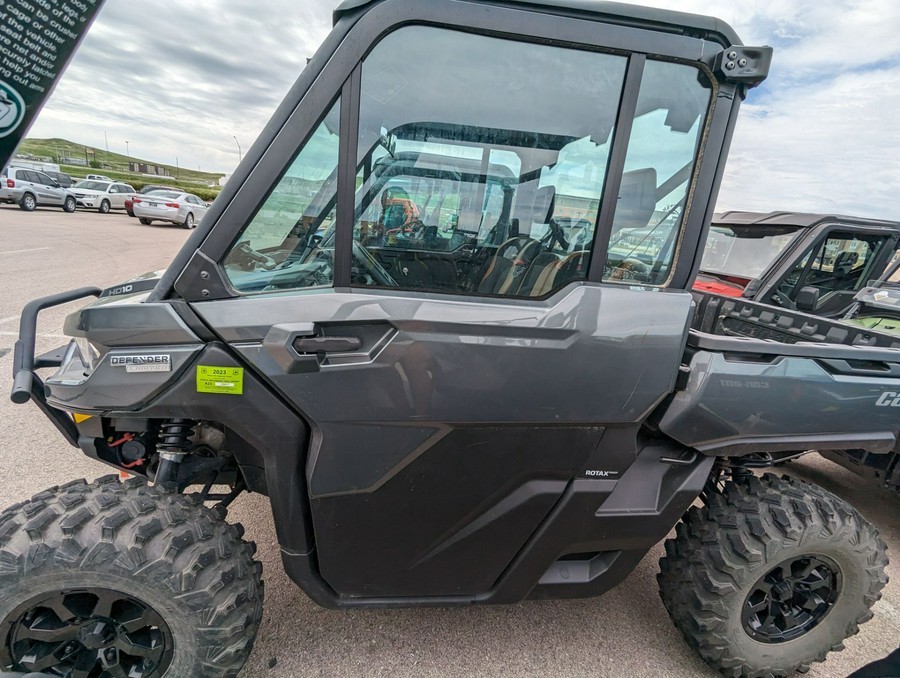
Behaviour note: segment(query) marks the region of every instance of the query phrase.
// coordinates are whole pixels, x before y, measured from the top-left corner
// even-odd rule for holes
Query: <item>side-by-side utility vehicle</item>
[[[849,308],[842,318],[830,319],[814,316],[810,313],[749,300],[694,290],[696,305],[693,327],[702,332],[770,340],[791,344],[814,342],[900,349],[900,261],[896,261],[883,274],[880,280],[871,282],[856,294]],[[900,494],[900,446],[878,450],[850,448],[821,450],[823,456],[895,493]],[[900,391],[886,390],[875,403],[877,407],[900,409]],[[881,363],[867,366],[876,371],[885,367]],[[779,455],[785,459],[794,456],[791,452],[783,452]]]
[[[80,289],[31,302],[23,311],[12,398],[39,406],[69,442],[99,462],[134,475],[54,487],[0,514],[0,667],[70,676],[234,676],[250,652],[263,607],[260,568],[239,526],[225,522],[226,507],[245,489],[269,496],[286,573],[318,604],[338,608],[499,603],[599,595],[622,580],[673,527],[658,579],[662,598],[680,632],[707,662],[727,675],[782,676],[821,660],[866,620],[885,583],[886,549],[875,528],[843,501],[810,484],[753,473],[780,453],[814,448],[891,450],[900,432],[897,402],[884,395],[900,391],[900,351],[880,347],[792,345],[691,331],[691,294],[740,102],[766,76],[772,50],[744,46],[729,26],[707,17],[581,0],[348,0],[337,9],[335,27],[200,225],[165,273],[105,289]],[[35,329],[39,310],[92,295],[100,298],[67,318],[68,347],[35,357]]]
[[[729,211],[714,215],[694,290],[764,302],[779,307],[831,318],[841,318],[853,303],[854,296],[871,281],[880,278],[897,252],[900,239],[900,222],[834,215],[788,212],[765,213]]]

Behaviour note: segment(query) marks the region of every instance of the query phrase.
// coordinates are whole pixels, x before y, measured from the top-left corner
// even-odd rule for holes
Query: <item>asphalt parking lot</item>
[[[656,562],[663,550],[657,545],[623,584],[601,598],[578,601],[538,602],[502,607],[335,612],[317,607],[283,574],[270,512],[265,497],[245,495],[234,504],[229,517],[246,525],[247,537],[257,542],[266,580],[266,611],[252,657],[242,675],[251,676],[654,676],[715,676],[677,635],[656,593]],[[47,487],[79,477],[93,478],[109,472],[67,446],[34,406],[13,406],[6,396],[11,386],[11,357],[20,309],[31,298],[86,285],[109,286],[166,265],[189,233],[181,228],[158,225],[143,226],[121,213],[103,214],[42,209],[28,214],[13,206],[0,207],[0,508]],[[893,562],[889,569],[891,581],[870,622],[825,664],[816,664],[807,676],[842,676],[898,647],[900,627],[900,498],[867,486],[850,473],[814,455],[786,466],[787,472],[821,485],[852,503],[877,525],[889,546]],[[82,302],[42,313],[37,351],[49,350],[67,341],[61,332],[65,315]]]

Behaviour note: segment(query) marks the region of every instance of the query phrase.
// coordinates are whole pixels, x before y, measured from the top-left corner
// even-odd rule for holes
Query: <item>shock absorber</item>
[[[179,466],[191,445],[189,437],[196,422],[192,420],[181,418],[172,418],[160,424],[159,440],[157,444],[160,460],[154,483],[160,485],[166,482],[176,480]]]

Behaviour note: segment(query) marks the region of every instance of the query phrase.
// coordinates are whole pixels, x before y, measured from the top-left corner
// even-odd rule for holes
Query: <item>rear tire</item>
[[[25,193],[21,199],[19,205],[22,210],[27,212],[34,211],[37,205],[35,196],[29,193]]]
[[[81,480],[37,494],[31,500],[0,513],[0,670],[41,671],[67,676],[77,660],[101,674],[100,654],[121,666],[108,675],[225,677],[236,675],[250,653],[262,613],[263,589],[260,564],[253,559],[255,546],[242,540],[243,528],[224,522],[224,512],[206,508],[192,497],[166,492],[135,478],[121,484],[115,474],[89,484]]]
[[[817,486],[768,474],[760,478],[753,476],[727,483],[722,493],[711,493],[707,506],[692,507],[676,527],[676,537],[665,542],[666,556],[660,560],[659,587],[664,606],[687,641],[709,665],[728,676],[771,677],[807,671],[811,663],[824,661],[828,652],[843,649],[843,640],[857,633],[861,624],[872,617],[871,609],[886,584],[887,550],[876,529],[850,505]]]
[[[148,225],[152,224],[152,220],[147,218],[140,217],[139,219],[140,223],[144,225]]]
[[[111,208],[110,204],[107,200],[103,200],[99,206],[98,211],[102,214],[108,214]]]
[[[184,229],[193,229],[195,225],[194,217],[192,213],[188,213],[182,225]]]
[[[71,197],[67,197],[64,203],[63,208],[63,212],[70,213],[75,212],[76,208],[76,202],[75,198]]]

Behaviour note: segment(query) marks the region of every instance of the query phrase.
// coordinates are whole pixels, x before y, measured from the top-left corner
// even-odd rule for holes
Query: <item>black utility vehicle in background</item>
[[[900,390],[900,350],[852,346],[791,345],[691,331],[694,283],[740,102],[767,74],[771,50],[743,46],[730,27],[712,18],[581,0],[347,0],[335,12],[335,27],[204,219],[161,279],[139,278],[103,291],[89,287],[34,301],[23,311],[12,398],[39,407],[69,442],[99,462],[137,476],[54,487],[0,513],[0,667],[69,675],[234,676],[250,652],[263,607],[260,568],[239,526],[225,522],[226,507],[245,489],[269,496],[285,570],[316,603],[336,608],[499,603],[599,595],[621,581],[675,525],[658,577],[662,598],[680,632],[708,663],[728,675],[783,676],[821,660],[866,620],[885,583],[886,549],[875,528],[846,503],[813,485],[750,472],[798,450],[860,448],[880,453],[896,447],[900,420],[884,394]],[[39,310],[88,296],[101,297],[65,322],[73,342],[50,355],[33,355]]]
[[[828,318],[839,318],[852,306],[854,296],[871,281],[879,278],[895,255],[900,237],[900,222],[834,215],[790,212],[767,213],[730,211],[714,215],[694,290],[753,300],[792,310],[798,310]]]

